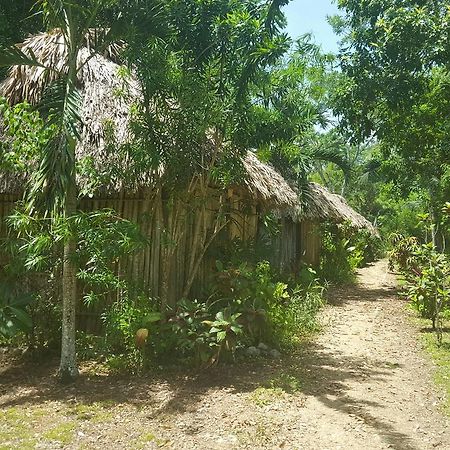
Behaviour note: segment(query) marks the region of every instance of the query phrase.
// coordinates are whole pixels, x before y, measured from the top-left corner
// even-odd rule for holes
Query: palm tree
[[[76,167],[75,149],[80,137],[81,122],[80,113],[82,95],[77,86],[78,74],[86,60],[81,64],[80,51],[88,41],[92,54],[106,47],[113,37],[113,30],[93,29],[97,17],[104,7],[105,0],[88,0],[84,2],[71,2],[63,0],[36,1],[35,7],[44,15],[46,27],[53,33],[58,51],[49,55],[38,60],[31,48],[26,46],[15,46],[0,51],[0,66],[11,66],[12,79],[26,83],[27,77],[39,80],[40,88],[35,91],[36,98],[26,99],[37,104],[45,116],[47,126],[54,128],[55,132],[42,150],[38,168],[31,178],[27,200],[30,212],[39,210],[52,218],[62,216],[70,223],[77,210]],[[59,374],[61,381],[66,382],[74,380],[78,374],[75,341],[75,316],[77,295],[76,286],[77,265],[74,259],[77,243],[76,234],[71,232],[65,239],[63,257],[62,298],[62,341]],[[15,92],[13,88],[9,93],[9,100],[14,102]],[[8,86],[3,86],[3,91],[8,94]]]

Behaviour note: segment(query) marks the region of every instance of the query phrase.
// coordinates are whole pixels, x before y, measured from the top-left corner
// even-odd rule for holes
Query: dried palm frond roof
[[[126,185],[108,176],[106,168],[115,167],[126,164],[122,154],[119,158],[115,151],[119,145],[131,142],[132,138],[130,130],[130,108],[142,98],[139,84],[130,72],[126,77],[118,75],[126,73],[111,55],[94,54],[89,47],[89,37],[86,38],[86,46],[80,50],[78,64],[81,68],[78,77],[79,88],[83,94],[83,102],[80,115],[83,123],[81,138],[76,150],[78,160],[89,157],[97,173],[102,173],[102,191],[111,193],[122,188],[135,189],[151,183],[151,174],[145,173],[133,174],[134,186]],[[36,105],[40,100],[47,86],[61,75],[67,55],[64,37],[58,29],[48,33],[41,33],[26,40],[20,47],[24,53],[32,55],[40,62],[57,70],[47,71],[38,66],[15,66],[10,69],[7,79],[0,84],[0,94],[6,97],[11,104],[25,100]],[[244,185],[253,193],[258,200],[276,208],[294,207],[298,198],[282,177],[272,168],[260,162],[253,154],[249,153],[243,160],[244,167],[248,172]],[[23,188],[23,181],[16,176],[4,174],[0,178],[0,191],[5,192],[20,192]],[[78,177],[77,183],[81,189],[87,188],[85,177]],[[116,144],[114,148],[107,144],[107,135],[112,132],[114,136],[110,139]]]
[[[365,228],[373,234],[378,235],[376,228],[363,216],[352,208],[342,196],[331,192],[323,186],[313,182],[307,184],[306,190],[303,194],[305,200],[306,206],[300,209],[298,205],[289,211],[289,215],[296,220],[310,219],[311,220],[330,220],[337,223],[348,222],[354,227],[360,229]]]
[[[147,173],[134,174],[135,181],[132,187],[117,182],[105,168],[115,166],[121,170],[120,166],[127,163],[106,143],[108,133],[113,133],[112,141],[118,145],[130,143],[132,138],[130,127],[130,108],[141,100],[141,91],[138,81],[117,63],[117,47],[110,47],[105,54],[94,54],[90,48],[90,39],[87,35],[85,48],[80,49],[78,62],[80,69],[78,77],[79,87],[83,94],[81,113],[82,122],[81,139],[76,148],[77,158],[89,157],[96,171],[102,174],[102,191],[112,193],[124,188],[134,189],[151,184],[152,175]],[[295,221],[306,218],[322,220],[329,219],[339,222],[349,220],[358,228],[363,227],[374,229],[368,221],[347,205],[343,198],[331,193],[321,186],[311,182],[304,197],[308,200],[306,207],[301,206],[297,193],[273,167],[260,161],[253,152],[248,151],[242,159],[246,175],[242,183],[253,197],[264,204],[266,209],[271,208],[277,210],[284,215],[289,214]],[[0,95],[5,96],[11,104],[26,100],[30,103],[37,104],[41,98],[45,89],[57,76],[61,76],[67,51],[63,35],[58,29],[28,38],[20,47],[23,52],[32,55],[43,64],[57,69],[52,71],[47,71],[38,66],[15,66],[10,69],[8,76],[0,85]],[[0,193],[22,193],[26,176],[20,177],[16,174],[0,173]],[[85,188],[89,180],[82,176],[76,181],[81,188]],[[2,133],[2,124],[0,119],[0,136]]]
[[[253,152],[248,151],[243,161],[247,176],[246,187],[254,196],[262,199],[282,216],[288,216],[297,222],[304,220],[329,220],[337,223],[348,222],[354,227],[360,229],[365,228],[373,234],[378,234],[376,228],[365,218],[351,207],[342,196],[332,193],[323,186],[312,182],[307,183],[302,194],[304,202],[300,201],[298,193],[289,184],[272,166],[261,162]]]
[[[243,159],[243,163],[246,175],[244,182],[245,186],[254,196],[262,199],[273,208],[295,208],[298,204],[298,197],[295,191],[289,185],[285,179],[271,166],[260,161],[253,152],[248,151]]]
[[[6,97],[12,105],[26,99],[29,103],[34,105],[38,104],[46,87],[64,74],[68,54],[68,50],[63,33],[60,29],[55,29],[48,32],[43,32],[32,36],[16,46],[24,53],[39,62],[44,66],[15,65],[10,68],[8,76],[1,84],[2,95]],[[101,54],[95,53],[92,49],[100,38],[98,34],[104,34],[103,30],[92,29],[86,34],[84,45],[78,59],[78,66],[82,67],[90,57],[96,57],[100,56],[104,63],[108,62],[117,63],[120,50],[120,44],[110,44]],[[95,72],[87,70],[91,73],[82,72],[79,81],[83,84],[87,81],[95,81]]]
[[[124,157],[117,154],[117,146],[131,142],[130,119],[130,110],[141,99],[141,90],[138,82],[125,68],[117,63],[118,46],[111,46],[102,54],[94,53],[91,49],[91,40],[95,39],[94,30],[86,38],[85,47],[81,48],[78,57],[78,88],[82,93],[81,119],[83,124],[76,150],[78,160],[88,157],[92,164],[91,169],[100,174],[104,184],[104,191],[118,190],[121,186],[116,177],[106,176],[105,167],[119,167],[124,164]],[[10,104],[26,101],[34,105],[38,104],[48,86],[64,74],[64,65],[67,55],[67,47],[62,32],[57,29],[50,32],[38,34],[29,38],[19,45],[21,51],[32,56],[46,67],[51,67],[55,70],[47,70],[43,67],[18,65],[11,68],[6,79],[0,85],[0,95],[6,97]],[[7,188],[12,192],[22,191],[24,181],[3,173],[0,179],[0,187],[4,192]],[[78,177],[78,185],[85,190],[88,181],[85,177]],[[148,174],[141,174],[141,178],[137,182],[148,182]],[[114,142],[114,148],[109,144]]]

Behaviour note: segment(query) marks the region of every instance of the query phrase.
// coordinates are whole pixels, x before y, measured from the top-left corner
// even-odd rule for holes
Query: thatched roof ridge
[[[12,105],[25,99],[34,106],[39,102],[46,87],[63,73],[68,51],[63,34],[59,28],[50,31],[39,33],[28,38],[23,43],[16,45],[23,53],[33,56],[46,67],[50,67],[54,70],[47,70],[43,67],[37,66],[16,65],[10,68],[8,76],[0,85],[0,90]],[[78,58],[79,68],[85,63],[89,57],[101,57],[104,62],[117,63],[120,48],[120,44],[113,44],[107,47],[102,55],[94,54],[90,49],[101,31],[92,28],[85,36],[85,44]],[[88,72],[83,71],[79,79],[82,84],[87,80],[95,81],[96,73],[88,68]]]
[[[87,38],[86,47],[81,49],[78,63],[81,68],[78,79],[79,87],[83,94],[81,139],[76,150],[78,159],[87,156],[91,158],[99,172],[105,172],[105,167],[119,166],[127,163],[123,159],[115,161],[118,157],[106,144],[107,128],[114,131],[113,140],[118,145],[125,144],[131,141],[130,124],[130,110],[132,105],[140,101],[141,93],[139,84],[132,74],[125,78],[119,75],[122,67],[109,57],[92,53],[89,49],[89,39]],[[40,67],[15,66],[10,69],[8,78],[0,84],[0,95],[4,95],[12,104],[25,100],[33,104],[38,103],[47,85],[55,80],[55,74],[62,70],[67,51],[62,33],[58,29],[48,33],[41,33],[26,40],[20,47],[24,53],[32,53],[37,60],[49,66],[55,67],[57,71],[45,71]],[[242,159],[247,175],[243,183],[253,196],[268,207],[281,209],[294,207],[298,197],[282,177],[271,167],[259,161],[255,155],[250,152]],[[104,177],[101,190],[110,194],[123,188],[136,190],[152,182],[152,174],[135,174],[140,178],[131,186],[125,185],[112,178]],[[0,192],[18,193],[23,190],[25,176],[19,177],[9,174],[1,174],[0,179]],[[83,177],[78,177],[77,183],[81,189],[86,187],[87,180]]]
[[[265,203],[276,209],[295,208],[298,203],[298,197],[296,193],[282,176],[271,166],[260,161],[252,151],[248,151],[243,159],[243,164],[245,169],[246,175],[244,183],[248,190],[256,197],[263,199]]]
[[[119,167],[124,164],[123,155],[120,159],[116,151],[117,146],[131,142],[130,119],[130,111],[133,105],[138,103],[141,97],[141,90],[138,82],[124,67],[116,63],[117,48],[111,47],[103,55],[92,52],[89,48],[89,35],[85,46],[79,51],[78,64],[80,68],[78,75],[78,87],[84,96],[80,115],[83,123],[81,139],[76,148],[77,158],[90,157],[95,169],[102,177],[102,191],[113,192],[119,190],[123,185],[117,178],[105,176],[105,167]],[[9,71],[8,76],[0,85],[0,95],[6,97],[12,105],[25,100],[32,104],[38,104],[46,87],[60,75],[67,55],[67,50],[62,33],[58,29],[47,33],[41,33],[27,39],[20,47],[24,53],[32,53],[39,62],[57,69],[47,71],[37,66],[13,66]],[[0,192],[22,192],[25,175],[21,177],[10,174],[1,174],[0,179]],[[77,182],[80,188],[87,188],[87,177],[78,177]],[[138,183],[148,182],[148,174],[143,174]],[[113,148],[107,145],[108,140],[115,144]],[[137,189],[136,182],[133,189]]]
[[[347,221],[352,224],[355,228],[362,229],[366,229],[375,235],[379,235],[377,229],[364,217],[352,208],[342,196],[331,192],[323,186],[317,183],[309,182],[307,186],[304,196],[306,204],[304,208],[300,209],[297,207],[289,210],[288,213],[293,219],[298,221],[306,219],[313,220],[329,220],[337,223],[341,223]]]

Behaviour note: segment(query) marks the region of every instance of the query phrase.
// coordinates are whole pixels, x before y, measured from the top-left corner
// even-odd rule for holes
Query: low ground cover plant
[[[438,344],[442,344],[442,326],[443,320],[450,317],[450,259],[448,254],[438,251],[433,243],[420,243],[418,239],[413,237],[406,237],[398,234],[393,236],[393,247],[389,255],[391,268],[397,268],[405,281],[401,293],[410,300],[411,304],[421,317],[431,321],[432,328],[436,333]]]
[[[279,351],[289,348],[297,343],[306,335],[318,329],[317,313],[323,304],[323,288],[319,283],[316,272],[309,268],[304,268],[303,280],[291,286],[278,280],[277,276],[266,260],[256,264],[242,263],[237,267],[217,262],[217,270],[212,281],[210,295],[202,299],[182,299],[170,309],[165,318],[160,314],[158,300],[146,297],[142,294],[137,297],[126,297],[111,306],[103,316],[105,334],[101,338],[79,333],[80,355],[88,359],[93,358],[105,362],[110,369],[137,373],[148,368],[175,361],[196,367],[208,368],[219,363],[235,361],[252,356],[247,351],[250,347],[264,349],[257,354],[279,355]],[[145,337],[141,337],[144,329]]]
[[[338,284],[352,283],[355,279],[356,269],[381,257],[384,252],[382,240],[378,237],[365,230],[356,230],[348,223],[337,224],[333,223],[324,223],[321,227],[321,241],[322,245],[320,262],[319,267],[319,274],[321,278],[330,282]]]

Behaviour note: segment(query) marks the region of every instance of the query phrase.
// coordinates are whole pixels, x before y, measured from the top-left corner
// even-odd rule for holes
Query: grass
[[[276,387],[258,387],[251,393],[249,398],[251,402],[258,406],[266,406],[275,402],[282,399],[285,393],[282,388]]]
[[[34,436],[32,425],[35,413],[37,416],[40,411],[33,412],[31,413],[23,409],[16,407],[12,407],[8,409],[0,411],[0,450],[7,450],[15,448],[18,448],[26,450],[35,448],[37,442]]]
[[[104,402],[102,403],[95,402],[91,404],[85,404],[81,403],[71,407],[70,412],[73,415],[79,420],[86,421],[93,423],[100,423],[104,422],[109,421],[114,417],[110,412],[105,409],[111,405]]]
[[[44,405],[37,407],[30,407],[24,406],[7,408],[0,410],[0,450],[9,450],[16,449],[27,450],[41,447],[45,448],[49,445],[67,446],[73,443],[76,429],[83,424],[99,424],[109,422],[114,417],[109,408],[114,404],[110,402],[96,402],[87,404],[83,403],[68,406],[59,410],[59,415],[55,416],[49,411],[49,405]]]
[[[274,378],[269,381],[269,386],[274,389],[280,389],[284,392],[290,394],[296,393],[301,390],[301,383],[298,377],[292,375],[288,373],[282,372],[278,376]]]
[[[163,446],[168,442],[158,438],[151,432],[147,432],[142,434],[141,435],[135,442],[132,448],[135,450],[141,450],[145,448],[148,448],[147,444],[152,443],[154,443],[158,448]]]
[[[438,386],[443,389],[445,396],[443,407],[445,413],[450,416],[450,331],[443,331],[442,341],[442,345],[438,345],[435,333],[430,331],[422,333],[421,340],[426,351],[431,357],[436,366],[435,377],[435,381]],[[420,319],[419,320],[421,325],[429,327],[429,321]],[[450,330],[450,323],[448,320],[444,325],[445,330]]]
[[[74,437],[75,430],[77,423],[74,421],[70,421],[59,424],[52,428],[48,431],[43,434],[43,437],[48,440],[56,441],[64,445],[68,445],[73,441]]]
[[[263,386],[258,387],[250,394],[249,398],[252,403],[258,406],[266,406],[284,398],[289,394],[294,394],[301,391],[301,384],[298,378],[288,373],[282,372],[280,374],[270,380]]]

